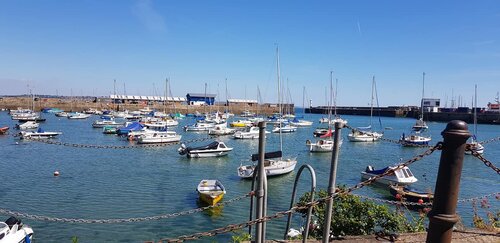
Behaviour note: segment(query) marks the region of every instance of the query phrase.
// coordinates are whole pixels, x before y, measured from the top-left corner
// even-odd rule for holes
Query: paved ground
[[[332,242],[353,243],[383,242],[425,242],[427,233],[423,232],[424,233],[417,233],[403,234],[398,237],[392,240],[388,237],[379,237],[371,235],[369,236],[352,236],[346,237],[342,239],[332,241]],[[467,242],[482,243],[500,243],[500,233],[486,232],[473,229],[472,230],[456,231],[452,234],[452,243],[463,243]],[[297,243],[302,241],[293,241],[271,240],[266,241],[269,242],[278,242]],[[313,243],[321,242],[322,241],[307,241]]]

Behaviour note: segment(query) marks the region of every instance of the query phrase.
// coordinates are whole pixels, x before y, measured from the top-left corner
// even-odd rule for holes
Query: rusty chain
[[[205,141],[210,140],[216,138],[213,136],[195,139],[183,141],[166,143],[145,144],[129,145],[118,146],[116,145],[104,145],[84,144],[68,143],[50,140],[48,139],[43,139],[29,140],[47,144],[56,145],[79,148],[84,148],[107,149],[130,149],[143,148],[160,147],[164,147],[181,144],[183,143],[186,144]]]
[[[500,137],[495,137],[497,138],[494,138],[484,141],[478,143],[482,145],[487,144],[493,142],[500,141]]]
[[[192,209],[175,213],[166,214],[153,216],[141,217],[130,218],[116,219],[87,219],[65,218],[61,218],[45,216],[36,215],[25,213],[4,209],[0,209],[0,214],[9,215],[33,220],[42,221],[56,222],[63,223],[73,223],[96,224],[110,224],[123,223],[140,222],[173,218],[192,214],[204,211],[215,207],[224,206],[243,199],[254,195],[253,191],[246,194],[220,203],[219,203],[214,206],[209,206]]]
[[[159,243],[160,242],[182,242],[186,240],[194,240],[198,239],[202,237],[207,237],[225,233],[243,228],[254,225],[261,222],[269,221],[273,219],[282,217],[294,212],[298,210],[306,209],[325,202],[332,199],[341,193],[344,194],[348,194],[355,190],[359,189],[374,182],[374,181],[392,173],[396,170],[405,167],[442,148],[442,143],[440,142],[433,147],[429,149],[423,153],[403,163],[399,164],[380,175],[375,176],[354,186],[347,189],[348,190],[341,191],[330,196],[324,197],[300,206],[295,206],[288,210],[275,213],[276,214],[259,219],[248,221],[244,223],[227,225],[227,226],[204,232],[196,233],[189,235],[183,235],[176,238],[170,239],[160,239]]]
[[[498,174],[500,175],[500,168],[496,167],[493,163],[485,158],[479,153],[473,149],[471,148],[470,144],[467,144],[466,149],[467,151],[471,152],[472,155],[482,161],[485,165],[493,170]]]
[[[416,144],[406,143],[401,142],[401,140],[390,139],[381,137],[382,138],[378,138],[382,141],[384,141],[397,144],[403,145],[409,147],[418,147],[427,148],[431,148],[434,146],[430,145],[420,145]],[[352,130],[353,131],[358,131],[361,129],[354,128],[346,124],[344,124],[344,127]]]

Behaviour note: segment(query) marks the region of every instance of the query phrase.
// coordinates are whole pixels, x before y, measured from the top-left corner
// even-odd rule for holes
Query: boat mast
[[[280,74],[279,55],[279,46],[277,45],[276,44],[277,63],[277,73],[278,91],[278,101],[279,113],[280,115],[278,119],[279,119],[279,128],[280,146],[280,151],[284,150],[283,149],[282,142],[283,144],[282,137],[282,109],[280,97],[281,97],[281,85]]]
[[[333,103],[332,98],[333,100],[333,71],[330,71],[330,95],[328,103],[329,108],[328,111],[328,132],[331,132],[331,122],[332,110],[331,108]],[[333,135],[329,136],[330,140],[333,139]]]
[[[421,116],[422,122],[424,117],[423,101],[424,97],[425,81],[425,72],[423,72],[423,79],[422,84],[423,82],[422,91],[421,107]]]
[[[337,97],[338,83],[338,79],[336,79],[335,90],[335,95],[334,95],[335,97],[333,102],[334,104],[334,115],[336,119],[337,117],[336,105]]]
[[[229,103],[228,98],[227,83],[227,78],[225,78],[225,97],[227,105],[227,108],[226,113],[230,113],[229,109],[229,105],[230,101]],[[229,116],[228,117],[229,119]]]
[[[303,117],[305,114],[305,93],[306,89],[304,85],[303,88],[303,106],[302,104],[303,108]]]
[[[168,81],[169,81],[167,77],[165,80],[165,96],[164,109],[164,113],[166,113],[166,109],[168,101]]]
[[[370,117],[370,128],[371,130],[372,123],[373,109],[374,93],[375,76],[373,76],[372,79],[372,85],[371,96],[371,100]]]
[[[473,107],[474,111],[474,135],[477,136],[477,85],[476,83],[475,88],[474,103]]]

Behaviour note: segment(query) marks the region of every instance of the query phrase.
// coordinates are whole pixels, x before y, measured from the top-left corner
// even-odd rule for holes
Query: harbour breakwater
[[[454,120],[462,120],[468,123],[474,123],[474,115],[472,111],[468,110],[464,111],[460,110],[445,110],[447,111],[431,112],[424,112],[424,120],[428,121],[447,122]],[[419,118],[421,113],[420,108],[416,106],[390,106],[388,107],[381,107],[373,108],[373,116],[396,117]],[[500,112],[479,110],[477,113],[477,122],[481,124],[500,124]],[[342,115],[357,115],[370,116],[371,111],[371,107],[336,107],[336,113]],[[318,107],[306,108],[304,112],[314,114],[328,114],[329,108],[325,106],[320,106]]]
[[[257,104],[249,105],[245,103],[239,104],[232,104],[228,105],[224,103],[218,103],[209,106],[191,105],[178,102],[170,102],[166,104],[162,102],[119,103],[113,103],[110,99],[91,97],[82,97],[72,98],[68,97],[46,98],[38,97],[34,99],[26,96],[21,96],[17,97],[0,97],[0,109],[6,109],[10,110],[20,108],[28,108],[39,111],[45,108],[57,108],[66,111],[72,111],[81,112],[89,109],[126,111],[138,110],[146,107],[171,113],[179,112],[185,114],[200,112],[200,113],[220,111],[221,112],[228,111],[235,114],[240,114],[246,111],[257,114],[271,115],[279,112],[279,107],[275,104]],[[283,110],[286,113],[294,113],[286,111],[294,111],[294,104],[283,104]]]

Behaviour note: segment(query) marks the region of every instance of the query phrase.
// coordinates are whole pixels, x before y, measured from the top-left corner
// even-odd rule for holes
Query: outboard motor
[[[180,155],[185,155],[187,151],[187,149],[186,145],[182,143],[180,149],[179,147],[178,151]]]
[[[21,220],[18,219],[12,216],[10,217],[4,222],[10,227],[8,228],[12,229],[12,227],[16,224],[20,225],[22,224]]]
[[[365,172],[370,172],[374,170],[372,166],[370,164],[368,167],[367,165]]]

